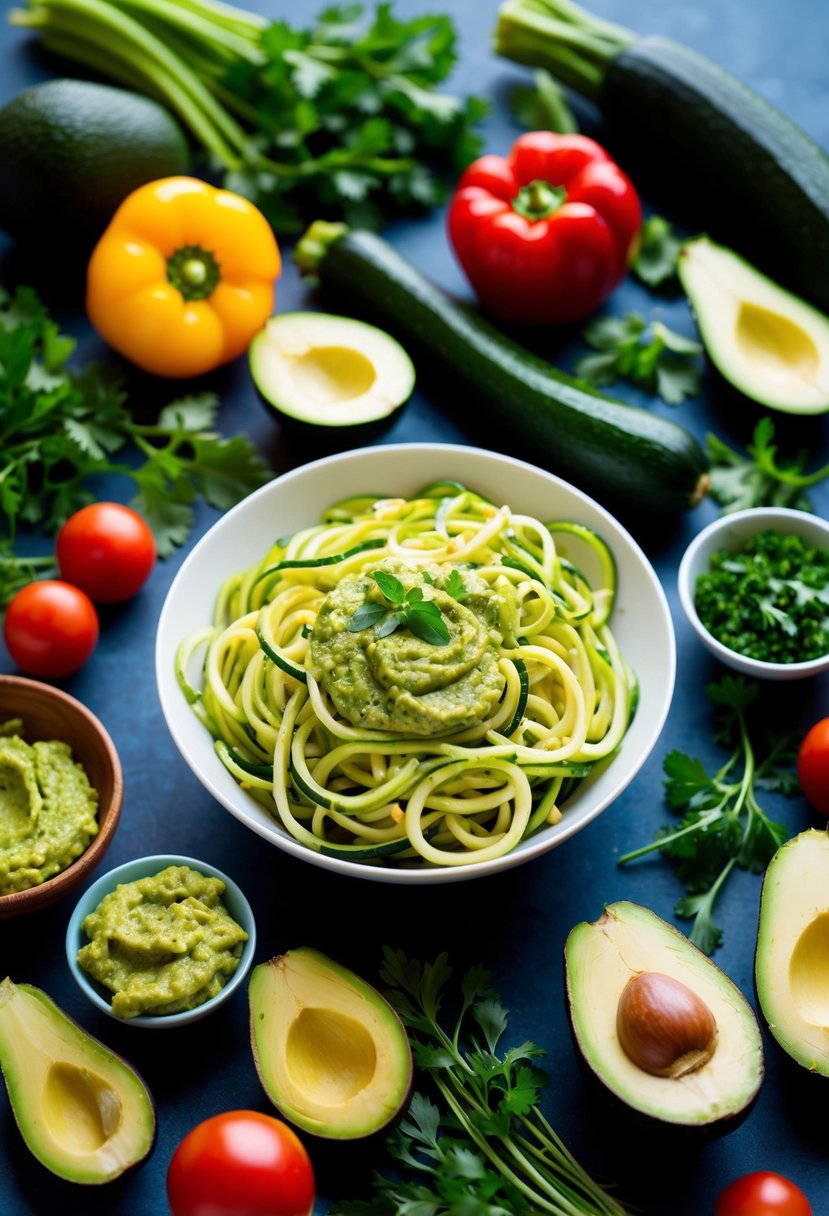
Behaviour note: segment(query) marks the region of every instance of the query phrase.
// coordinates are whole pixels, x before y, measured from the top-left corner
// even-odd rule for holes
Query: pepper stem
[[[560,208],[567,201],[567,190],[562,186],[554,186],[542,179],[537,179],[520,189],[518,195],[513,199],[511,204],[514,211],[532,221],[544,219]]]
[[[196,301],[206,298],[212,294],[221,279],[220,267],[213,253],[198,246],[180,246],[167,261],[167,279],[181,294],[188,301]]]

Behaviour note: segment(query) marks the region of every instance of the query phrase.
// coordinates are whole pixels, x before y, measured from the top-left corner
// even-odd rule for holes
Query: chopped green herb
[[[330,1216],[534,1216],[542,1212],[555,1216],[627,1216],[624,1207],[596,1183],[570,1154],[539,1108],[546,1077],[535,1061],[545,1053],[530,1041],[497,1054],[498,1045],[507,1027],[507,1013],[491,983],[493,975],[482,967],[472,967],[451,987],[452,970],[444,953],[432,963],[422,964],[386,947],[381,977],[391,988],[386,994],[406,1026],[419,1076],[434,1085],[435,1100],[420,1092],[414,1094],[406,1116],[386,1140],[387,1151],[395,1164],[395,1176],[376,1175],[370,1200],[335,1202]],[[443,1020],[442,1006],[451,999],[455,1019]]]
[[[701,622],[715,638],[730,649],[749,658],[770,663],[794,663],[817,658],[829,652],[829,549],[808,545],[798,536],[769,529],[748,539],[737,552],[720,549],[711,555],[709,570],[699,575],[695,586],[695,605]]]
[[[813,510],[805,490],[829,477],[829,463],[809,473],[804,472],[808,455],[805,451],[787,462],[777,461],[777,447],[774,443],[774,424],[770,417],[766,416],[756,424],[751,443],[744,454],[734,451],[713,433],[707,436],[706,445],[711,465],[710,493],[726,513],[758,506],[778,506],[807,511]]]
[[[649,287],[660,287],[668,284],[677,277],[678,260],[683,241],[677,236],[669,222],[661,216],[654,215],[647,218],[642,225],[639,250],[632,264],[631,268],[635,275]]]
[[[592,319],[583,332],[583,339],[599,353],[584,356],[576,363],[575,374],[595,386],[605,386],[622,379],[658,395],[669,404],[680,404],[685,398],[699,394],[702,347],[696,342],[676,333],[658,321],[652,321],[649,325],[641,315],[631,312],[622,317],[602,316]]]
[[[0,288],[0,447],[4,457],[0,473],[0,514],[11,546],[20,525],[39,526],[52,533],[78,509],[94,500],[93,479],[101,475],[120,475],[133,482],[138,492],[130,504],[148,520],[162,558],[187,540],[194,519],[193,502],[201,495],[210,504],[225,510],[268,479],[271,473],[246,437],[223,438],[213,431],[219,402],[212,394],[205,393],[180,399],[164,407],[153,424],[138,424],[127,408],[121,370],[92,364],[77,372],[67,367],[75,341],[61,334],[34,290],[20,286],[12,296]],[[123,450],[131,459],[114,459]]]
[[[620,857],[621,865],[657,850],[673,860],[688,893],[675,906],[678,917],[694,920],[690,940],[709,956],[722,942],[723,932],[713,919],[714,902],[735,866],[760,874],[790,833],[786,826],[771,820],[759,805],[755,791],[761,788],[792,797],[800,790],[794,770],[798,737],[795,732],[765,730],[762,753],[757,744],[758,726],[769,719],[759,700],[759,684],[727,675],[720,682],[707,686],[706,693],[719,710],[715,740],[730,751],[728,760],[712,775],[700,760],[675,749],[663,761],[665,796],[671,809],[682,816],[677,828],[661,827],[652,843]]]

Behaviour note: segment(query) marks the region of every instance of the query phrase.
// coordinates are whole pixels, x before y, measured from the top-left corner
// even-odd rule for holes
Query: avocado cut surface
[[[575,1039],[586,1063],[605,1087],[628,1107],[661,1122],[675,1126],[704,1127],[729,1119],[744,1111],[756,1096],[763,1078],[762,1042],[755,1015],[739,990],[727,976],[676,929],[648,909],[627,901],[608,905],[597,922],[577,924],[566,939],[565,954],[568,1003]],[[617,1027],[617,1013],[622,995],[633,978],[652,973],[685,988],[709,1010],[717,1027],[713,1053],[696,1067],[673,1076],[655,1075],[635,1062],[621,1044]]]
[[[773,409],[798,414],[817,414],[829,410],[829,318],[801,299],[784,290],[730,250],[701,237],[684,244],[679,260],[679,277],[692,308],[708,354],[724,378],[752,400]]]
[[[74,1022],[43,992],[27,984],[14,984],[7,978],[0,985],[0,1062],[15,1119],[28,1148],[45,1167],[70,1182],[97,1184],[112,1180],[147,1156],[155,1137],[154,1103],[143,1081],[127,1063]]]
[[[412,1061],[408,1038],[398,1016],[386,1000],[360,977],[311,948],[299,947],[254,968],[249,988],[252,1049],[257,1068],[266,1093],[282,1115],[304,1131],[329,1139],[358,1139],[380,1130],[396,1116],[408,1099],[412,1075]]]
[[[782,845],[769,864],[763,881],[755,962],[755,980],[759,1004],[772,1034],[783,1049],[805,1068],[829,1077],[829,836],[825,830],[808,829]]]
[[[406,401],[414,388],[415,372],[410,358],[398,342],[379,328],[354,319],[329,314],[297,312],[273,316],[252,342],[249,351],[250,370],[257,388],[266,402],[287,419],[319,427],[355,427],[391,417]]]

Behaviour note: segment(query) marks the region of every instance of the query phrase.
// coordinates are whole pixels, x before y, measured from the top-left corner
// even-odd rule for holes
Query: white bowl
[[[721,516],[700,532],[687,548],[678,570],[678,589],[680,601],[686,616],[703,645],[724,664],[744,674],[758,679],[791,680],[815,675],[829,668],[829,653],[813,660],[797,663],[770,663],[747,657],[725,646],[713,636],[701,622],[694,603],[696,582],[699,575],[708,571],[712,554],[722,548],[737,552],[753,535],[770,529],[800,537],[808,544],[829,547],[829,522],[808,513],[787,508],[758,507]]]
[[[251,830],[293,856],[332,871],[379,881],[416,884],[452,882],[494,873],[536,858],[567,840],[592,820],[624,790],[645,762],[661,731],[671,702],[675,673],[675,639],[667,600],[654,570],[630,534],[601,505],[560,479],[526,463],[484,450],[453,445],[418,443],[369,447],[319,460],[281,476],[248,497],[213,526],[185,560],[170,589],[159,620],[156,647],[156,675],[163,712],[176,745],[198,779],[220,803]],[[543,519],[567,518],[586,523],[602,535],[612,549],[618,568],[618,594],[611,625],[622,651],[639,678],[640,704],[617,755],[582,783],[565,805],[560,823],[538,831],[503,857],[461,866],[388,868],[320,855],[293,839],[239,786],[215,754],[212,739],[188,705],[176,681],[173,662],[181,639],[211,623],[213,603],[221,583],[228,575],[261,559],[276,538],[319,521],[324,509],[338,499],[357,494],[412,495],[429,481],[456,480],[496,502]]]

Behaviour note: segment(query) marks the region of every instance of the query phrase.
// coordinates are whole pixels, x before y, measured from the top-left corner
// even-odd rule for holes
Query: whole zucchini
[[[700,501],[708,485],[707,458],[694,437],[677,423],[609,398],[561,372],[501,333],[477,312],[458,303],[426,279],[381,238],[373,234],[319,221],[310,228],[297,246],[294,259],[303,271],[318,276],[324,288],[335,289],[354,310],[389,329],[414,355],[419,355],[451,390],[450,400],[483,446],[519,449],[536,463],[562,475],[592,494],[654,511],[673,512],[688,509]]]
[[[706,57],[672,40],[655,37],[636,38],[631,32],[595,18],[568,0],[507,0],[500,9],[495,46],[502,55],[528,65],[546,67],[568,85],[596,101],[624,143],[642,151],[642,173],[658,174],[653,194],[668,190],[687,224],[739,249],[763,270],[829,312],[829,156],[805,132],[736,77]]]

